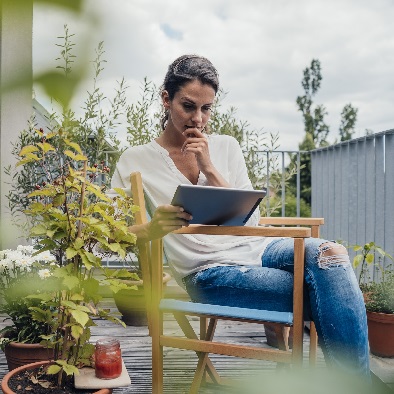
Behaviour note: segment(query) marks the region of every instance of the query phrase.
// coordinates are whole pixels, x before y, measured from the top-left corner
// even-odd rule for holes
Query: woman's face
[[[169,110],[169,114],[168,127],[172,127],[177,131],[181,133],[190,128],[196,128],[201,132],[209,120],[212,106],[215,98],[215,90],[209,84],[202,84],[198,79],[184,84],[171,101],[167,91],[163,91],[162,97],[164,107]]]

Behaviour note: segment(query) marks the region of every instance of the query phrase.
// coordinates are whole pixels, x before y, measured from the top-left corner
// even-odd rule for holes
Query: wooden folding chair
[[[259,359],[292,364],[301,365],[303,357],[303,334],[304,330],[303,311],[304,255],[304,239],[311,236],[311,229],[306,227],[275,227],[270,224],[288,224],[263,222],[266,226],[253,227],[241,226],[234,227],[222,226],[202,226],[192,225],[174,232],[180,234],[197,234],[278,237],[290,237],[294,239],[294,276],[293,313],[250,309],[206,304],[162,298],[163,254],[163,243],[161,238],[150,242],[138,242],[140,263],[141,265],[147,304],[149,329],[152,340],[152,393],[158,394],[163,392],[163,347],[169,347],[196,351],[198,362],[191,388],[189,393],[197,393],[206,373],[214,383],[220,384],[221,380],[209,356],[210,353],[246,358]],[[214,341],[214,334],[218,319],[262,324],[266,322],[272,323],[279,327],[278,334],[285,327],[293,327],[293,345],[291,350],[285,344],[279,349],[256,347],[223,343]],[[140,172],[131,173],[131,185],[134,204],[140,207],[140,211],[135,214],[136,224],[147,223],[146,209]],[[185,335],[185,338],[172,336],[163,334],[163,313],[172,313]],[[200,318],[200,336],[196,334],[186,316],[196,316]],[[316,344],[314,340],[311,344],[312,350],[312,358],[316,353]],[[307,222],[314,227],[317,222]]]

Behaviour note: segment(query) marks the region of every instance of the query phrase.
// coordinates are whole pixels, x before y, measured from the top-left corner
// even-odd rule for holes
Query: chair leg
[[[209,353],[199,353],[199,359],[196,370],[191,387],[189,393],[192,394],[197,394],[200,386],[203,380],[203,378],[207,369],[207,363],[209,360]],[[216,327],[217,323],[217,319],[210,319],[209,325],[207,331],[206,331],[204,340],[208,341],[212,341]],[[215,379],[215,375],[213,378],[210,373],[211,378]]]
[[[207,332],[207,318],[205,317],[200,317],[200,340],[205,340]],[[201,380],[201,383],[205,383],[207,380],[207,376],[205,368],[204,369],[204,373]]]
[[[309,362],[311,366],[315,366],[317,362],[317,352],[318,338],[315,324],[311,320],[310,325],[310,343],[309,358]]]
[[[154,319],[159,319],[160,324],[154,324],[152,331],[152,394],[163,394],[163,348],[160,343],[160,337],[162,334],[162,314],[152,317]]]
[[[187,338],[192,339],[199,339],[194,331],[194,330],[189,321],[185,315],[181,313],[173,312],[173,314],[179,325]],[[205,368],[214,383],[219,384],[221,380],[220,377],[211,361],[208,356]],[[213,339],[213,337],[216,324],[212,326],[212,333],[210,332],[211,322],[213,320],[215,321],[216,319],[211,319],[209,327],[205,337],[207,339],[211,334]],[[200,357],[201,352],[197,352],[197,356]]]

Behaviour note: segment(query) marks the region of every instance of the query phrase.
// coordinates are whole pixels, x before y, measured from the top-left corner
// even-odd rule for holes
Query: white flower
[[[10,250],[8,251],[7,252],[6,257],[11,260],[15,262],[26,257],[26,255],[20,251],[16,250]]]
[[[49,269],[42,269],[38,271],[38,274],[41,279],[45,279],[51,276],[52,276],[52,275]]]
[[[15,261],[15,266],[22,269],[29,271],[32,264],[34,263],[35,259],[30,256],[20,256],[22,257],[16,260]]]
[[[30,255],[34,252],[34,247],[30,245],[18,245],[17,250],[18,251],[22,252],[23,254]]]
[[[10,259],[6,258],[2,258],[4,259],[0,260],[0,272],[2,273],[7,270],[9,271],[12,267],[13,265],[13,263]]]
[[[51,263],[56,261],[55,255],[54,257],[49,251],[44,251],[33,257],[37,260],[40,261],[42,261],[47,263]]]

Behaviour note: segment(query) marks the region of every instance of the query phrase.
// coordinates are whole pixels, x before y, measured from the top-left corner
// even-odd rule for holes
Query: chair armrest
[[[306,227],[269,227],[247,226],[217,226],[195,225],[191,225],[174,231],[171,233],[182,234],[196,234],[219,235],[248,236],[277,237],[306,238],[311,237],[311,229]]]
[[[323,225],[324,223],[324,218],[312,218],[290,217],[263,217],[261,218],[260,219],[259,224],[278,225],[301,225],[310,226]]]

